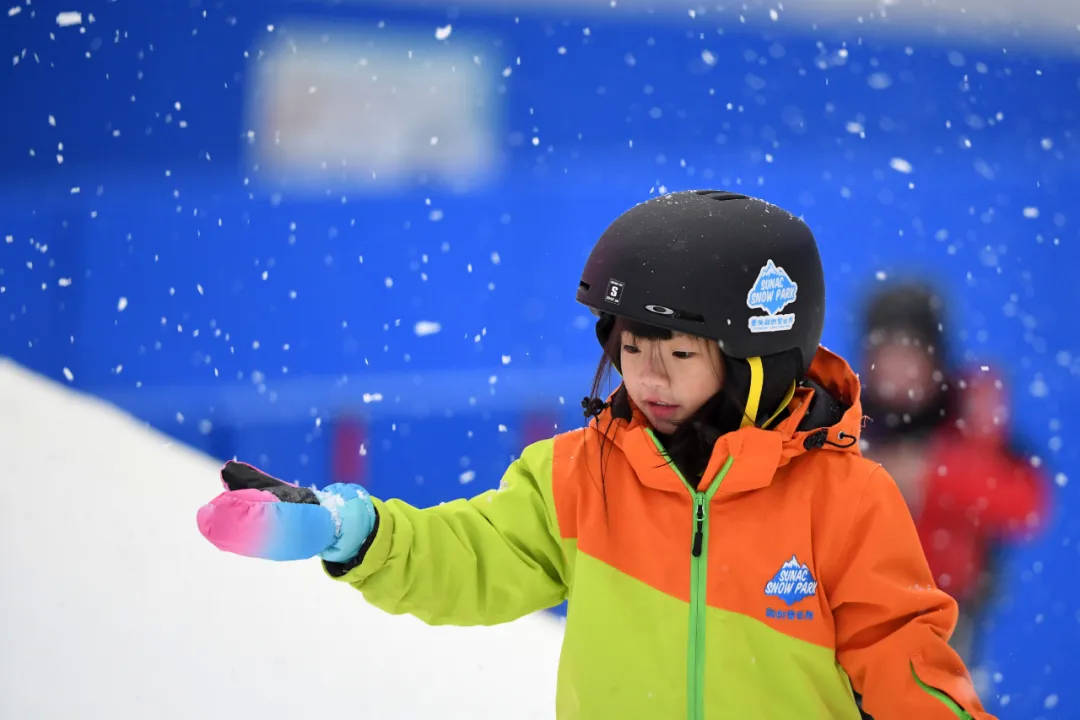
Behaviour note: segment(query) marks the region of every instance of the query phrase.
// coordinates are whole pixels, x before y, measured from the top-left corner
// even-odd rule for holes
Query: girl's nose
[[[666,381],[668,377],[667,368],[662,355],[658,348],[655,347],[646,353],[646,361],[644,364],[645,378],[656,381]]]

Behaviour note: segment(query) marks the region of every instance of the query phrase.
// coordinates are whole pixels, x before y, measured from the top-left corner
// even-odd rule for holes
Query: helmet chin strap
[[[772,416],[765,421],[760,427],[766,430],[780,414],[790,403],[794,396],[797,384],[796,380],[792,382],[786,394],[779,406]]]
[[[769,418],[758,426],[757,419],[760,407],[762,392],[764,385],[764,370],[761,356],[746,358],[750,371],[750,378],[749,389],[745,405],[745,410],[739,427],[756,426],[766,429],[788,405],[793,398],[797,382],[792,381],[787,392],[777,408]]]
[[[750,369],[750,381],[748,395],[746,400],[744,413],[740,427],[755,425],[764,383],[764,375],[761,356],[746,358]]]

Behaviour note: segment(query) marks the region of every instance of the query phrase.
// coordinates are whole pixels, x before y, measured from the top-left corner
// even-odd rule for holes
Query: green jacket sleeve
[[[430,624],[486,625],[504,622],[559,603],[566,597],[566,564],[552,499],[552,439],[530,445],[506,471],[498,489],[421,510],[399,500],[374,501],[379,517],[378,529],[360,564],[336,579],[352,584],[374,605],[393,614],[409,613]]]

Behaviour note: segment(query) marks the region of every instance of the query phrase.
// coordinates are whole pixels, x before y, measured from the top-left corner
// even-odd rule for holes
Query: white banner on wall
[[[374,28],[367,30],[285,23],[277,32],[276,40],[252,61],[252,80],[249,84],[247,136],[252,166],[258,178],[296,190],[321,193],[328,189],[386,191],[417,181],[434,181],[463,189],[483,182],[497,170],[499,99],[495,87],[502,67],[487,46],[457,38],[451,43],[438,39],[436,30]]]

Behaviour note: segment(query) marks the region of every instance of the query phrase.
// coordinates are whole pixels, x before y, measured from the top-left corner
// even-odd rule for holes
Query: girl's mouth
[[[649,401],[647,405],[654,416],[660,419],[669,419],[675,415],[679,406]]]

